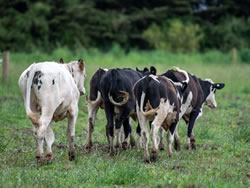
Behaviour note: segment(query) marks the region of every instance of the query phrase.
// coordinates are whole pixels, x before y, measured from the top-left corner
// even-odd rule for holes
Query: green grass
[[[9,84],[5,85],[0,81],[0,85],[0,187],[84,187],[117,186],[132,187],[136,186],[163,187],[250,187],[250,180],[247,176],[250,171],[250,88],[249,82],[250,66],[245,64],[232,65],[230,54],[224,54],[217,52],[211,52],[204,54],[179,55],[175,54],[166,54],[162,52],[138,52],[134,51],[126,55],[119,49],[113,49],[112,52],[102,53],[95,50],[87,51],[80,49],[73,53],[66,49],[58,49],[49,55],[36,52],[29,54],[17,53],[11,55]],[[143,152],[138,152],[135,148],[126,150],[113,157],[109,156],[107,152],[107,142],[104,127],[106,120],[103,111],[99,110],[93,137],[94,145],[92,153],[88,154],[84,151],[83,147],[87,140],[87,108],[85,99],[81,98],[79,105],[79,116],[76,126],[76,133],[77,159],[73,162],[68,161],[68,156],[66,130],[66,120],[52,124],[56,139],[53,148],[54,155],[53,164],[40,166],[35,161],[36,144],[32,134],[32,125],[26,116],[22,98],[17,83],[19,77],[23,70],[33,62],[52,60],[58,60],[61,56],[66,61],[84,58],[87,64],[87,78],[85,84],[87,91],[89,91],[89,80],[98,67],[129,67],[133,68],[154,65],[160,74],[174,66],[178,66],[202,78],[211,78],[216,82],[223,82],[227,84],[223,90],[217,91],[216,96],[218,107],[214,110],[204,107],[204,114],[196,123],[194,130],[197,142],[197,150],[193,151],[184,150],[184,145],[186,137],[186,126],[182,120],[179,126],[179,133],[181,137],[181,151],[175,152],[172,158],[168,158],[165,150],[161,152],[157,162],[150,164],[143,163]],[[136,123],[133,124],[135,131]],[[1,76],[2,68],[0,68]]]

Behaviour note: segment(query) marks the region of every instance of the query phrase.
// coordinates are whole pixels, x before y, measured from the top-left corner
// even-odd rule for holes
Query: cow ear
[[[154,75],[156,75],[157,72],[155,67],[153,66],[151,66],[150,69],[150,73]]]
[[[64,64],[64,62],[62,58],[60,58],[59,61],[60,64]]]
[[[224,88],[225,84],[223,83],[217,83],[213,84],[213,87],[217,89],[221,89]]]
[[[79,68],[82,72],[84,69],[85,64],[83,60],[81,59],[78,60]]]
[[[144,73],[149,72],[149,70],[146,66],[143,71]]]

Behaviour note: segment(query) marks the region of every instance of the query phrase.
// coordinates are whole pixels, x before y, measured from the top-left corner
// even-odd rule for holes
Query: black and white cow
[[[216,108],[217,104],[215,98],[215,93],[217,89],[219,90],[223,88],[224,88],[225,84],[223,83],[214,83],[211,79],[207,79],[203,80],[199,78],[192,74],[188,73],[188,74],[190,80],[188,84],[186,89],[183,94],[183,99],[181,107],[180,118],[183,118],[188,126],[187,131],[187,138],[186,145],[188,149],[192,148],[195,149],[195,138],[192,131],[194,126],[195,121],[202,115],[202,109],[204,104],[211,108]],[[183,75],[179,72],[174,70],[170,70],[163,74],[162,75],[174,81],[175,82],[179,82],[185,79]],[[179,148],[179,137],[177,129],[176,128],[175,135],[175,147]]]
[[[146,74],[150,74],[147,68],[142,71],[129,69],[127,68],[121,69],[117,69],[112,69],[107,72],[103,77],[101,81],[101,94],[103,99],[105,112],[107,120],[107,130],[109,139],[110,149],[110,153],[113,154],[114,152],[114,147],[113,142],[114,136],[118,137],[120,133],[120,129],[123,123],[125,135],[125,140],[124,145],[127,141],[128,133],[132,131],[129,122],[129,117],[133,117],[133,119],[136,119],[135,106],[135,98],[132,89],[134,84],[141,78]],[[152,70],[152,72],[157,70],[150,69]]]
[[[144,154],[146,162],[150,162],[150,158],[148,150],[149,135],[147,125],[147,120],[152,121],[151,128],[151,133],[153,146],[152,155],[152,160],[156,159],[158,152],[158,143],[159,145],[158,132],[162,126],[165,130],[169,129],[168,136],[168,155],[171,156],[172,152],[171,146],[173,139],[176,126],[179,120],[179,115],[181,107],[182,95],[186,88],[189,78],[186,72],[179,69],[177,70],[187,78],[181,82],[174,82],[164,76],[160,76],[150,75],[144,77],[138,81],[135,85],[133,90],[135,95],[136,101],[136,109],[137,115],[141,129],[141,133],[144,146]]]
[[[43,143],[45,139],[47,146],[46,159],[49,163],[52,158],[52,145],[54,141],[54,134],[51,125],[52,121],[59,121],[67,117],[68,123],[67,133],[69,144],[69,160],[75,160],[75,154],[74,140],[75,132],[75,125],[78,115],[78,103],[80,96],[85,93],[84,82],[86,74],[85,73],[85,62],[81,59],[78,61],[73,61],[67,64],[61,64],[54,62],[50,62],[34,63],[27,68],[21,75],[19,79],[19,87],[23,96],[27,115],[31,121],[33,126],[33,133],[37,143],[37,152],[36,157],[38,162],[42,162],[43,148]]]

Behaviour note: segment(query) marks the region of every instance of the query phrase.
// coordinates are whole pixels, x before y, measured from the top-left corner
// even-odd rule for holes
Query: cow
[[[158,132],[161,127],[165,129],[166,131],[169,130],[168,135],[168,155],[171,156],[172,154],[172,149],[171,147],[173,139],[176,126],[179,120],[179,116],[181,108],[183,93],[186,89],[189,79],[187,72],[179,69],[177,71],[184,75],[186,79],[180,82],[174,82],[164,76],[147,75],[140,79],[134,86],[133,90],[136,100],[136,109],[137,115],[141,129],[142,140],[144,144],[144,156],[146,162],[150,162],[156,160],[158,153]],[[150,158],[148,150],[149,135],[147,125],[147,120],[152,121],[151,126],[151,133],[153,146],[151,160]]]
[[[132,131],[129,122],[129,117],[133,117],[134,120],[136,120],[135,105],[135,98],[132,89],[134,84],[141,78],[145,75],[149,73],[149,71],[147,68],[142,71],[137,70],[139,69],[134,70],[127,68],[122,69],[116,68],[118,69],[112,69],[107,72],[103,77],[100,85],[100,89],[104,104],[104,108],[107,120],[107,132],[109,140],[110,155],[114,154],[115,149],[113,142],[114,136],[119,136],[120,132],[121,125],[123,125],[125,134],[125,140],[122,145],[127,145],[127,141],[128,133]],[[152,72],[156,72],[155,68],[152,68]]]
[[[91,146],[92,148],[92,131],[93,133],[96,117],[96,115],[100,107],[103,109],[104,108],[100,90],[100,82],[102,78],[102,76],[109,70],[100,68],[94,73],[90,81],[90,93],[88,99],[87,98],[88,104],[88,142],[85,146],[85,148],[89,153]]]
[[[196,149],[195,138],[192,131],[196,120],[202,115],[202,109],[204,104],[211,108],[216,108],[217,104],[215,98],[215,94],[216,90],[220,90],[220,89],[224,88],[225,84],[223,83],[214,83],[211,79],[207,79],[203,80],[190,73],[188,73],[189,80],[190,80],[188,84],[186,89],[183,94],[183,99],[181,107],[180,118],[183,118],[187,125],[188,125],[187,129],[187,133],[186,148],[189,149]],[[179,72],[175,70],[170,70],[161,75],[170,79],[175,82],[179,82],[183,80],[184,79],[183,75]],[[179,137],[177,129],[176,128],[175,135],[175,145],[176,149],[180,149],[180,144]]]
[[[56,122],[62,120],[67,117],[68,120],[67,135],[69,143],[69,160],[71,161],[75,159],[75,149],[74,145],[75,125],[78,115],[78,102],[81,95],[85,94],[84,82],[86,74],[85,71],[85,63],[81,58],[77,61],[73,61],[67,64],[60,64],[56,62],[48,62],[34,63],[27,68],[20,76],[18,84],[22,94],[27,115],[31,121],[33,126],[33,134],[37,143],[37,149],[36,158],[38,163],[43,163],[43,142],[46,141],[47,146],[46,157],[47,163],[52,162],[52,145],[54,141],[54,134],[51,125],[52,121]]]
[[[96,115],[99,109],[99,108],[104,109],[104,105],[103,100],[101,94],[100,87],[100,83],[103,76],[108,70],[108,69],[99,68],[94,74],[90,81],[90,92],[88,100],[87,98],[88,104],[88,141],[86,145],[85,146],[86,151],[89,152],[92,146],[92,131],[93,133],[96,117]],[[106,133],[108,139],[107,130],[107,125],[106,127]]]

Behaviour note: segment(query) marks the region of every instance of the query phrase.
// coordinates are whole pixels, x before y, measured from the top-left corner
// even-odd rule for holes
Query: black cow
[[[144,154],[146,162],[150,162],[150,158],[148,150],[149,135],[146,121],[148,120],[152,121],[151,128],[151,133],[153,146],[152,155],[152,160],[156,159],[158,152],[158,131],[162,126],[165,130],[169,129],[168,136],[168,155],[171,156],[172,152],[171,146],[176,126],[179,120],[179,115],[181,107],[182,95],[186,88],[188,81],[189,83],[188,74],[184,71],[178,69],[179,72],[185,76],[186,76],[186,80],[177,83],[163,76],[147,75],[149,76],[144,77],[137,82],[134,87],[134,92],[136,100],[136,109],[137,115],[141,129],[142,139],[144,143]]]
[[[90,83],[90,92],[89,97],[87,101],[88,101],[88,142],[85,147],[85,148],[89,153],[91,146],[92,148],[92,131],[93,133],[96,117],[97,112],[100,107],[103,109],[104,108],[100,90],[100,83],[104,74],[109,70],[105,69],[99,68],[92,77]]]
[[[180,119],[182,117],[185,121],[188,126],[187,131],[187,137],[186,146],[189,150],[191,148],[195,149],[195,138],[192,132],[194,125],[195,121],[202,115],[202,108],[204,104],[208,105],[211,108],[215,108],[217,105],[215,98],[215,93],[217,89],[221,89],[224,88],[225,84],[223,83],[215,83],[210,79],[203,80],[189,73],[188,72],[189,78],[190,80],[184,93],[183,94],[183,99],[181,107]],[[177,71],[173,70],[170,70],[163,74],[163,75],[172,80],[175,82],[179,82],[183,80],[184,79],[183,74],[182,74]],[[175,147],[179,148],[179,138],[177,129],[176,128],[175,135]]]
[[[104,109],[104,105],[102,95],[101,97],[101,93],[100,84],[103,77],[108,70],[108,69],[99,68],[94,74],[91,79],[90,82],[90,93],[89,97],[87,101],[88,101],[88,141],[86,145],[85,146],[86,151],[89,152],[92,146],[92,135],[94,128],[96,117],[97,111],[98,113],[99,108]],[[131,146],[135,146],[135,142],[130,129],[125,129],[126,135],[130,134],[130,142]],[[106,135],[108,139],[108,137],[107,126],[106,124]],[[109,143],[109,138],[108,141]]]
[[[113,154],[114,152],[113,140],[114,136],[119,136],[121,126],[123,123],[125,135],[125,140],[123,144],[124,145],[128,144],[126,142],[129,131],[131,133],[131,128],[129,124],[129,117],[131,116],[136,120],[135,105],[135,98],[132,89],[134,84],[141,78],[145,75],[150,73],[146,67],[142,72],[137,69],[137,71],[127,68],[121,69],[112,69],[103,75],[100,86],[100,90],[103,98],[104,103],[104,107],[107,120],[108,132],[110,147],[110,153]],[[151,72],[156,72],[156,70],[151,68]],[[114,124],[115,126],[115,135],[114,132]]]

